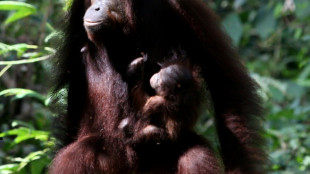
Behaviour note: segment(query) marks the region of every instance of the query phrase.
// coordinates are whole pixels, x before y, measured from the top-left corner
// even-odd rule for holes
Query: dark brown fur
[[[109,22],[98,28],[83,28],[83,17],[90,4],[90,0],[74,0],[68,16],[67,26],[64,31],[64,42],[58,52],[58,58],[57,65],[58,71],[56,91],[65,87],[68,91],[68,100],[67,113],[64,118],[66,130],[65,144],[69,144],[57,153],[50,170],[50,173],[155,173],[220,173],[224,171],[228,174],[261,174],[266,172],[266,156],[263,150],[263,142],[261,136],[261,101],[256,91],[258,86],[249,76],[246,70],[239,61],[237,53],[232,47],[229,40],[221,30],[216,16],[201,0],[131,0],[115,1],[122,10],[118,15],[108,12]],[[173,93],[168,85],[168,92],[163,92],[150,84],[151,77],[162,69],[174,64],[185,66],[193,76],[192,86],[185,88],[184,93]],[[220,146],[220,156],[219,160],[206,141],[195,133],[192,129],[204,101],[204,97],[198,100],[207,90],[210,95]],[[133,72],[138,74],[131,75],[128,71],[131,62],[142,54],[148,56],[142,71]],[[146,134],[139,131],[153,124],[161,129]],[[128,125],[121,126],[124,119],[128,119]],[[171,76],[170,80],[175,80],[175,76]],[[154,116],[158,119],[153,123]],[[172,100],[168,96],[172,93]],[[183,102],[189,99],[189,103]]]

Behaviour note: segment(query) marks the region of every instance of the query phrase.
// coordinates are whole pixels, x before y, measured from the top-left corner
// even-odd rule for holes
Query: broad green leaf
[[[5,25],[6,25],[13,22],[28,16],[34,13],[35,12],[27,11],[19,11],[15,13],[14,13],[8,17],[5,21]]]
[[[39,159],[43,156],[45,155],[46,151],[47,150],[45,150],[41,151],[33,152],[28,155],[24,158],[23,159],[19,166],[18,170],[21,170],[22,169],[31,162]]]
[[[235,46],[238,46],[243,33],[243,28],[242,23],[238,15],[236,14],[231,14],[227,16],[226,17],[223,21],[223,25],[225,29],[229,35],[232,39],[233,42]]]
[[[305,93],[306,95],[306,92],[304,88],[298,84],[292,82],[288,82],[286,83],[287,85],[286,92],[288,97],[289,96],[291,98],[299,98],[303,96]]]
[[[281,16],[283,12],[283,4],[281,3],[277,3],[277,4],[274,10],[274,16],[277,18]]]
[[[284,99],[284,94],[280,91],[282,90],[280,90],[274,86],[270,85],[269,89],[271,93],[271,95],[273,98],[275,100],[279,102],[282,102]]]
[[[49,136],[49,133],[44,131],[33,130],[28,128],[21,127],[19,128],[10,130],[6,132],[1,133],[0,136],[0,137],[11,136],[16,136],[16,138],[14,140],[14,145],[18,144],[23,141],[30,139],[34,139],[42,141],[47,141]]]
[[[294,37],[296,40],[300,39],[301,35],[302,37],[303,29],[302,28],[298,28],[295,30]]]
[[[6,10],[13,11],[13,10],[17,12],[11,14],[5,21],[5,25],[9,24],[10,23],[15,21],[33,14],[37,12],[35,7],[29,4],[23,2],[9,1],[0,1],[0,10]]]
[[[0,96],[15,96],[14,100],[15,99],[21,99],[27,97],[31,97],[37,99],[44,104],[46,99],[44,96],[32,90],[26,89],[17,88],[14,88],[10,89],[4,90],[0,92]]]
[[[0,10],[15,10],[22,11],[26,9],[30,10],[31,9],[35,11],[36,11],[36,8],[32,5],[27,3],[15,1],[0,1]]]
[[[16,171],[17,171],[19,165],[17,164],[4,164],[6,165],[1,165],[0,168],[0,173],[3,174],[12,174]]]
[[[272,11],[273,10],[268,9],[265,7],[264,7],[259,10],[259,11],[255,25],[255,28],[257,33],[262,39],[266,39],[271,33],[275,31],[276,25],[276,20]]]
[[[31,174],[39,174],[43,173],[43,169],[50,164],[51,160],[44,155],[40,158],[40,159],[32,161],[30,165],[31,170]]]

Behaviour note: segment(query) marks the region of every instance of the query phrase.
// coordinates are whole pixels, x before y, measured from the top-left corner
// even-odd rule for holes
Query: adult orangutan
[[[232,47],[228,38],[222,31],[215,14],[200,0],[74,0],[68,15],[67,26],[64,31],[64,41],[58,52],[57,68],[58,72],[56,90],[67,88],[68,94],[67,113],[64,118],[67,145],[58,152],[50,168],[50,173],[169,173],[186,174],[225,173],[260,174],[266,172],[267,157],[262,149],[263,143],[261,136],[261,101],[256,91],[257,86],[238,59],[238,55]],[[220,146],[218,156],[205,139],[194,132],[193,127],[205,103],[211,103]]]

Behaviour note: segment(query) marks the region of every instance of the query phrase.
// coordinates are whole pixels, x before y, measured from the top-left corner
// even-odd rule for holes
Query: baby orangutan
[[[139,90],[140,94],[144,94],[145,101],[140,113],[134,120],[127,118],[122,121],[119,127],[127,132],[129,138],[128,143],[128,154],[131,164],[138,165],[138,171],[155,171],[155,173],[185,173],[189,174],[200,173],[210,173],[217,171],[216,173],[222,173],[222,167],[205,139],[194,132],[193,128],[200,113],[202,103],[204,98],[201,94],[203,89],[203,81],[199,76],[199,69],[192,66],[187,62],[171,62],[162,64],[161,70],[150,77],[149,84],[155,91],[155,96],[148,96],[143,90],[140,85],[133,89]],[[129,74],[133,75],[133,71],[138,72],[144,72],[144,66],[147,62],[146,58],[138,58],[131,63],[129,69]],[[131,91],[135,94],[139,92]],[[142,85],[144,83],[136,83]]]

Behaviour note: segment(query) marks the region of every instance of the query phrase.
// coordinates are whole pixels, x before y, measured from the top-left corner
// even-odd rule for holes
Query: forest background
[[[261,87],[260,93],[264,100],[266,111],[266,118],[264,124],[266,131],[264,135],[267,140],[266,150],[270,158],[270,174],[295,174],[310,173],[310,0],[205,0],[209,5],[220,17],[222,23],[227,32],[231,36],[234,46],[239,50],[242,60]],[[53,149],[57,141],[52,135],[53,121],[58,112],[51,108],[54,104],[51,99],[52,56],[55,51],[55,41],[61,37],[60,28],[64,22],[64,18],[70,0],[17,0],[15,1],[0,1],[0,174],[38,174],[47,172],[47,168],[54,154]],[[196,125],[197,131],[216,143],[212,117],[205,113]],[[63,98],[59,98],[58,103],[64,103]]]

